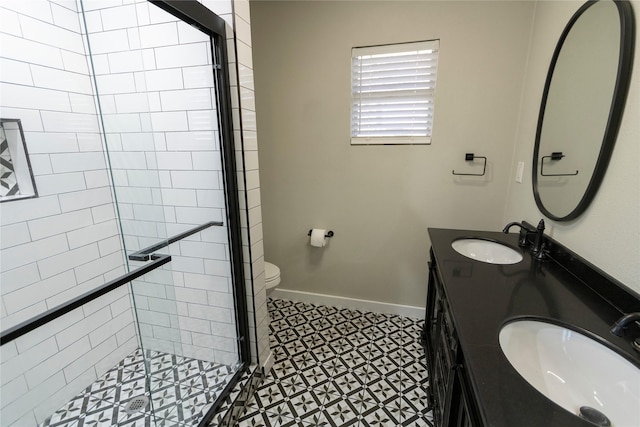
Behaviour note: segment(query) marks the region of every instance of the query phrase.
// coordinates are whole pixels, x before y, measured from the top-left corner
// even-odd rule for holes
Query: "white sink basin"
[[[476,238],[466,238],[453,241],[451,246],[454,250],[466,257],[482,262],[494,264],[514,264],[520,262],[523,258],[519,252],[503,244],[493,241]]]
[[[582,407],[593,408],[608,418],[614,427],[640,426],[640,369],[607,347],[588,337],[570,329],[542,321],[522,320],[509,323],[502,328],[499,334],[499,341],[503,352],[511,364],[524,379],[546,397],[573,414],[579,415]]]

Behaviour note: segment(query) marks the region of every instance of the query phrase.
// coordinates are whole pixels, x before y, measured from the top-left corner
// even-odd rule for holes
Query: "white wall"
[[[0,212],[2,322],[3,330],[92,289],[124,273],[125,269],[117,223],[82,35],[82,28],[74,2],[32,1],[3,1],[0,8],[0,117],[21,119],[38,191],[38,198],[0,203]],[[138,346],[130,298],[125,288],[98,299],[2,347],[0,371],[1,375],[1,425],[35,425]]]
[[[39,197],[35,199],[11,201],[0,204],[0,212],[2,221],[3,327],[8,327],[46,310],[123,273],[124,267],[113,202],[93,96],[93,92],[77,11],[46,1],[42,2],[11,2],[2,4],[16,9],[1,8],[3,17],[1,58],[2,62],[0,115],[4,118],[21,118]],[[56,39],[55,47],[48,43]]]
[[[260,147],[262,195],[266,259],[282,268],[281,288],[421,307],[426,295],[428,248],[427,227],[501,229],[524,73],[534,3],[526,2],[442,1],[408,2],[386,1],[360,2],[256,2],[252,3],[252,23]],[[432,39],[441,39],[432,144],[427,146],[350,146],[350,56],[352,47]],[[487,177],[454,177],[451,172],[469,170],[463,159],[466,152],[489,157]],[[324,249],[309,248],[307,232],[312,227],[333,229],[335,235]]]
[[[254,6],[247,0],[233,0],[233,16],[235,43],[229,47],[230,61],[234,62],[235,70],[231,72],[233,118],[241,214],[241,227],[250,334],[250,344],[252,351],[252,362],[257,363],[268,370],[272,361],[269,343],[269,319],[266,300],[266,292],[264,270],[261,187],[258,156],[258,137],[256,121],[256,104],[254,92],[254,84],[252,34],[252,28],[250,7]],[[208,1],[204,0],[203,4],[208,5]]]
[[[608,169],[599,191],[588,210],[574,221],[558,222],[546,219],[547,233],[636,292],[640,292],[640,173],[638,163],[640,156],[640,78],[640,69],[637,65],[639,39],[636,31],[636,53],[628,98],[621,126]],[[526,168],[523,183],[518,185],[511,180],[503,222],[524,219],[534,224],[542,217],[536,206],[531,187],[531,164],[539,107],[547,71],[555,45],[565,25],[583,2],[537,2],[535,13],[535,18],[518,129],[511,177],[515,176],[516,161],[526,161]],[[640,2],[632,1],[637,26],[639,17]]]
[[[134,283],[133,288],[143,347],[219,363],[235,364],[238,360],[230,259],[222,166],[215,99],[210,37],[154,5],[143,0],[128,4],[97,2],[85,4],[88,37],[94,66],[107,145],[126,250],[130,253],[210,221],[221,221],[226,225],[205,230],[157,252],[172,254],[172,261],[163,270],[148,274]]]
[[[2,256],[2,330],[7,328],[125,272],[109,180],[82,36],[83,29],[75,0],[5,1],[0,5],[1,68],[1,116],[22,119],[41,198],[0,204]],[[2,347],[1,425],[36,425],[138,346],[129,291],[123,287],[27,335]],[[254,361],[264,365],[270,355],[262,257],[262,239],[251,55],[248,1],[201,1],[227,21],[232,73],[234,122],[238,148],[241,195],[247,294],[250,298],[251,354]],[[177,275],[163,269],[145,278],[157,287],[139,301],[149,307],[156,292],[174,292],[177,305],[189,313],[185,335],[181,335],[182,350],[197,340],[218,358],[235,331],[235,317],[230,311],[228,272],[209,264],[217,273],[207,276],[179,269]],[[107,3],[101,0],[88,0],[84,2],[93,19],[90,23],[110,32],[125,29],[126,41],[141,42],[136,30],[125,28],[133,17],[151,23],[144,10],[147,4],[113,1],[108,5],[134,7],[136,12],[115,20],[107,9],[105,21],[100,9]],[[225,218],[214,195],[188,187],[198,200],[195,206],[173,201],[163,216],[176,219],[168,227],[155,230],[165,234],[170,226],[183,227],[195,221],[177,221],[177,217],[202,216],[191,208],[218,209],[213,219]],[[177,261],[203,249],[225,250],[226,236],[210,229],[170,248]],[[123,132],[121,128],[110,128],[112,148],[128,148],[133,160],[150,139],[141,130],[150,117],[138,116],[141,132]],[[109,60],[106,50],[97,67],[107,65],[109,73],[126,74],[136,60]],[[225,315],[214,319],[208,310],[196,310],[204,299],[224,308]],[[153,147],[181,157],[186,150],[171,150],[167,139],[152,139]],[[117,104],[114,92],[111,114],[142,113],[118,111],[118,107],[137,108],[133,98]],[[119,172],[146,172],[120,156]],[[171,332],[152,322],[145,329],[154,337]],[[201,162],[212,153],[188,151],[193,163]],[[233,25],[237,23],[238,56],[237,62]],[[117,37],[102,44],[103,50],[116,43]],[[116,125],[134,123],[129,115]],[[151,43],[162,39],[163,33],[149,38]],[[160,161],[145,154],[144,162]],[[177,313],[165,313],[172,323]],[[136,212],[133,201],[127,211]],[[63,267],[61,274],[50,273]],[[168,195],[160,193],[156,200]],[[201,332],[209,332],[205,340]]]
[[[58,409],[139,346],[131,304],[131,298],[127,288],[122,287],[72,311],[21,337],[2,346],[0,371],[2,379],[0,388],[2,405],[0,411],[0,425],[20,427],[38,425]]]

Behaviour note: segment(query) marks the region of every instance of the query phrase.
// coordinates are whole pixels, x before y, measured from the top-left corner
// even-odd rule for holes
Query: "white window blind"
[[[439,40],[369,47],[352,48],[352,99],[351,144],[430,144],[432,133]]]

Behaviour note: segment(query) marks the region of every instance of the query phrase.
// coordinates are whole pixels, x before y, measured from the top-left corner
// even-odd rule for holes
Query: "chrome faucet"
[[[538,224],[537,228],[534,230],[522,223],[514,222],[507,224],[503,230],[503,233],[507,234],[512,226],[516,226],[520,227],[519,238],[518,242],[519,246],[523,247],[529,245],[528,237],[535,234],[535,239],[531,250],[532,254],[536,255],[536,259],[544,259],[544,236],[545,224],[543,219],[541,219]]]
[[[629,324],[635,321],[640,321],[640,312],[635,312],[626,315],[617,320],[611,329],[611,333],[617,336],[621,337],[624,335],[624,331]]]

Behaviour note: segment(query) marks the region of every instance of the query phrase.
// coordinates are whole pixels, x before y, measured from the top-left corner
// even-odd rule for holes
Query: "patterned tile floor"
[[[146,426],[171,426],[182,427],[197,425],[220,394],[236,371],[230,366],[148,350],[145,358],[139,348],[75,397],[45,421],[42,425],[46,427],[123,426],[131,427]],[[130,414],[124,408],[131,399],[139,396],[146,396],[149,400],[141,411]]]
[[[239,416],[243,413],[248,399],[252,396],[253,392],[261,382],[261,374],[256,365],[250,365],[245,369],[235,385],[227,396],[221,401],[217,411],[213,418],[208,425],[208,427],[226,427],[235,426]]]
[[[411,318],[273,299],[268,299],[271,347],[276,358],[273,368],[248,403],[246,411],[239,421],[239,427],[322,426],[332,427],[341,426],[365,427],[370,426],[434,426],[432,415],[427,405],[426,390],[428,383],[424,351],[420,343],[420,334],[424,321]]]

